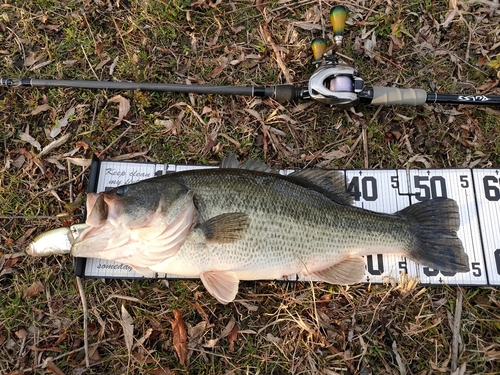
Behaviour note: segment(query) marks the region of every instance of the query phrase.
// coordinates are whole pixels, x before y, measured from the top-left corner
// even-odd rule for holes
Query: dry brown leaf
[[[98,350],[98,346],[97,345],[90,348],[89,353],[89,359],[93,361],[97,361],[101,360],[101,358]]]
[[[44,52],[34,53],[33,52],[26,56],[26,57],[23,64],[26,67],[32,66],[33,65],[39,61],[46,57],[46,55]]]
[[[302,29],[310,31],[313,30],[322,30],[322,29],[321,25],[317,24],[309,23],[310,22],[297,21],[299,22],[294,22],[293,25]]]
[[[257,119],[258,121],[263,122],[262,116],[255,110],[247,108],[244,109],[244,110],[251,115]]]
[[[123,328],[125,343],[129,354],[130,356],[133,344],[133,333],[134,329],[133,320],[131,316],[124,306],[124,304],[122,304],[121,311],[122,320],[120,322]]]
[[[219,339],[221,339],[227,336],[231,333],[233,329],[236,324],[234,317],[231,317],[230,321],[228,323],[221,333]]]
[[[137,347],[142,347],[144,343],[151,335],[153,331],[153,329],[151,328],[149,328],[144,335],[134,344],[134,348]]]
[[[170,375],[174,374],[168,369],[160,368],[156,369],[154,369],[149,372],[149,374],[154,375]]]
[[[466,363],[464,363],[454,371],[450,374],[453,375],[464,375],[466,370]]]
[[[46,158],[48,159],[44,159],[48,162],[55,165],[59,170],[66,170],[65,166],[60,163],[59,160],[58,160],[54,158]]]
[[[47,154],[54,149],[55,149],[67,142],[70,137],[70,136],[69,132],[58,139],[53,141],[48,145],[43,148],[39,154],[39,158],[40,157]]]
[[[327,153],[321,155],[321,157],[327,160],[339,159],[344,157],[347,156],[347,153],[339,149],[340,150],[334,150]]]
[[[23,166],[26,160],[25,156],[21,154],[17,158],[12,161],[12,165],[16,168],[19,169]]]
[[[239,329],[238,325],[234,325],[234,326],[228,336],[229,346],[229,350],[230,352],[234,352],[234,345],[237,340],[238,333]]]
[[[39,69],[50,64],[51,62],[52,64],[52,60],[48,60],[48,61],[43,62],[35,65],[30,68],[29,70],[32,71]]]
[[[180,364],[184,366],[186,362],[188,353],[187,332],[185,323],[179,310],[175,308],[174,313],[174,318],[175,319],[171,320],[173,335],[173,344],[176,351],[178,355]]]
[[[223,72],[227,65],[220,65],[219,67],[215,68],[212,72],[208,77],[208,79],[212,79],[217,77]]]
[[[50,129],[50,133],[49,134],[50,138],[54,138],[58,136],[61,133],[62,129],[68,125],[69,118],[75,114],[76,107],[73,107],[66,111],[64,117],[56,121],[56,125]]]
[[[26,142],[27,142],[37,149],[39,151],[41,150],[41,146],[39,142],[32,137],[29,133],[29,126],[27,126],[25,132],[21,132],[19,133],[20,139]]]
[[[145,150],[147,151],[143,151],[134,153],[125,154],[116,156],[116,157],[109,158],[109,160],[116,161],[127,160],[135,158],[135,157],[144,156],[149,152],[149,150]]]
[[[107,58],[105,59],[98,64],[95,69],[98,70],[102,69],[105,65],[111,61],[111,58]]]
[[[22,259],[19,257],[17,258],[13,258],[7,259],[1,268],[6,269],[14,268],[12,267]]]
[[[425,168],[431,168],[431,165],[429,161],[426,156],[420,155],[415,155],[408,160],[409,163],[420,162],[424,164]]]
[[[113,76],[114,70],[119,59],[119,56],[116,56],[115,59],[114,59],[112,64],[110,65],[109,72],[110,75]]]
[[[20,339],[22,339],[28,336],[29,335],[28,331],[23,328],[22,328],[15,332],[16,337]]]
[[[485,93],[498,86],[500,81],[497,79],[495,80],[490,80],[490,81],[485,83],[478,87],[477,88],[478,91],[484,94]]]
[[[58,368],[48,357],[44,362],[45,366],[53,373],[57,375],[65,375],[63,371]]]
[[[453,20],[459,13],[459,10],[456,4],[456,1],[453,2],[455,2],[454,6],[450,1],[450,11],[447,13],[445,21],[443,22],[441,26],[446,29],[447,28],[448,28],[450,24]]]
[[[164,126],[167,131],[171,130],[174,125],[174,121],[170,119],[166,120],[164,120],[156,119],[154,122],[155,125]]]
[[[187,110],[181,110],[181,111],[178,115],[174,121],[174,126],[173,124],[172,131],[173,135],[176,135],[180,133],[182,121],[185,115],[186,111]]]
[[[119,125],[128,113],[130,109],[130,100],[120,95],[117,95],[107,101],[109,102],[116,103],[120,104],[118,106],[118,118],[114,125],[115,126]]]
[[[95,48],[97,54],[100,59],[102,56],[102,51],[104,47],[104,44],[100,41],[96,43]]]
[[[208,325],[207,321],[202,321],[193,327],[189,327],[188,331],[189,343],[188,348],[191,349],[196,348],[200,343],[206,330]]]
[[[256,0],[256,4],[255,4],[257,9],[261,12],[266,8],[267,2],[263,0]]]
[[[19,245],[24,245],[29,240],[31,240],[31,237],[33,233],[37,228],[35,227],[31,228],[30,228],[24,231],[23,235],[18,239],[16,240],[16,244]]]
[[[92,159],[76,158],[66,158],[69,162],[75,165],[81,166],[84,167],[88,167],[91,165],[92,161]]]
[[[37,281],[32,283],[32,285],[28,287],[23,290],[23,298],[26,298],[35,296],[39,294],[44,291],[44,287],[42,283]]]
[[[43,104],[38,106],[31,112],[31,115],[36,115],[42,112],[52,109],[53,108],[49,105],[47,104]]]
[[[193,306],[199,313],[202,317],[205,320],[203,321],[209,322],[209,318],[208,314],[204,311],[203,307],[198,303],[194,303]]]

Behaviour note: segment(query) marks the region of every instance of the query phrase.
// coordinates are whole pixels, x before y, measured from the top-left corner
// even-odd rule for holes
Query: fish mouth
[[[34,242],[30,243],[28,247],[26,248],[25,252],[29,255],[33,256],[37,256],[39,255],[36,247],[34,243],[32,243]]]
[[[87,220],[88,227],[81,233],[71,246],[71,255],[78,257],[107,259],[143,268],[158,264],[175,255],[179,250],[188,236],[192,228],[196,210],[192,201],[187,204],[174,219],[168,222],[160,205],[155,212],[144,219],[140,227],[132,227],[119,217],[114,220],[113,216],[116,212],[120,213],[124,206],[121,202],[117,202],[112,198],[108,200],[105,194],[90,196],[90,203],[94,204]]]
[[[107,225],[108,224],[109,210],[109,206],[106,201],[104,193],[88,193],[86,204],[87,213],[86,224],[89,226],[80,234],[71,247],[71,254],[74,256],[78,256],[85,255],[76,250],[80,247],[79,244],[84,240],[99,234],[99,229]]]

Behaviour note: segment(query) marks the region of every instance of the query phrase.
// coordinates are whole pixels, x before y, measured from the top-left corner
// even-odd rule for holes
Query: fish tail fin
[[[465,252],[461,241],[457,236],[457,231],[460,225],[460,217],[457,204],[454,200],[446,198],[438,198],[413,204],[397,213],[411,222],[411,229],[414,234],[413,242],[408,254],[408,257],[421,264],[441,271],[450,272],[467,272],[470,270],[468,256]]]

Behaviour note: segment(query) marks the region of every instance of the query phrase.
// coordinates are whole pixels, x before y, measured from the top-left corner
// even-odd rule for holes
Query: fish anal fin
[[[207,242],[216,243],[232,243],[242,238],[248,226],[249,222],[248,214],[235,212],[233,213],[227,213],[216,216],[199,225],[199,229],[201,229],[205,236]]]
[[[201,274],[200,278],[208,292],[217,299],[220,303],[225,304],[232,302],[235,298],[238,291],[239,280],[236,276],[234,272],[226,271],[208,271]]]
[[[348,285],[358,283],[362,280],[365,273],[365,259],[360,256],[349,256],[338,263],[323,270],[312,272],[311,275],[322,281],[332,284]]]

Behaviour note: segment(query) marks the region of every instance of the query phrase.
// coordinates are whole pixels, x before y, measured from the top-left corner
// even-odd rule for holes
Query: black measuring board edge
[[[90,169],[89,181],[87,191],[89,193],[95,193],[97,190],[98,183],[100,171],[101,163],[100,159],[94,154],[92,158]],[[75,257],[74,259],[75,275],[82,278],[89,277],[85,275],[85,270],[86,266],[87,258]],[[84,213],[84,217],[87,217],[86,207],[85,205]]]

